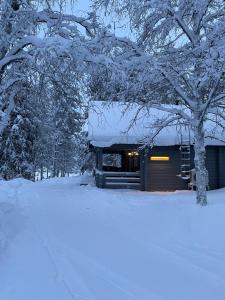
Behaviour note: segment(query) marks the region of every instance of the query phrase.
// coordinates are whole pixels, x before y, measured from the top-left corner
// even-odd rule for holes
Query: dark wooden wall
[[[219,153],[220,147],[213,146],[209,146],[207,147],[206,148],[206,167],[208,172],[209,180],[209,189],[215,189],[219,188]]]
[[[218,187],[220,188],[225,187],[225,147],[219,147],[219,157],[218,161],[219,171],[218,170],[219,179],[218,181],[219,185]]]
[[[145,157],[144,187],[148,191],[159,191],[182,190],[188,188],[187,182],[183,180],[177,176],[180,172],[181,159],[180,153],[179,146],[163,146],[159,147],[154,147],[149,151]],[[206,146],[206,167],[208,171],[209,177],[209,189],[215,189],[225,187],[225,146]],[[150,161],[150,156],[154,155],[161,156],[170,156],[170,161],[161,162],[159,161]],[[192,146],[191,151],[191,168],[194,168],[194,150]]]
[[[145,190],[150,191],[166,191],[183,190],[187,189],[187,181],[182,180],[178,175],[180,174],[180,153],[179,146],[167,146],[163,147],[153,147],[147,154],[145,158],[145,167],[146,165],[145,174]],[[149,156],[169,156],[171,160],[167,161],[151,161]]]
[[[151,149],[147,149],[140,151],[140,189],[148,191],[165,191],[184,190],[188,188],[188,182],[179,178],[181,163],[181,158],[179,146],[156,146]],[[209,175],[209,189],[215,189],[225,187],[225,146],[206,146],[206,165]],[[100,148],[96,149],[97,168],[101,170],[103,149]],[[150,156],[170,156],[170,161],[150,161]],[[123,150],[128,148],[127,145],[113,145],[112,152],[116,149]],[[191,168],[194,168],[194,151],[192,146],[191,151]],[[98,186],[101,187],[101,183],[100,176],[96,175],[96,181]],[[137,149],[139,145],[129,145],[129,149]]]
[[[225,147],[223,146],[207,146],[206,149],[206,167],[208,172],[209,180],[209,189],[216,189],[220,188],[225,187]],[[193,168],[194,166],[194,151],[192,148],[192,154]]]

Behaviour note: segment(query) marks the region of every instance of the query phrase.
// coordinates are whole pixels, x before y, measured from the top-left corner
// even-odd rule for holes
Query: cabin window
[[[153,161],[169,161],[170,159],[170,157],[168,156],[150,156],[150,160]]]
[[[103,170],[108,171],[117,171],[121,169],[122,165],[122,155],[118,153],[104,153],[103,156]]]

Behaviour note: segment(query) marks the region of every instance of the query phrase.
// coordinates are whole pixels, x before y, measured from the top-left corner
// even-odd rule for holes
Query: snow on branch
[[[80,17],[70,14],[65,14],[57,12],[53,12],[52,10],[43,10],[45,11],[37,12],[35,15],[34,22],[41,23],[46,23],[50,28],[58,25],[61,24],[61,27],[65,27],[66,28],[71,29],[71,25],[69,24],[73,23],[78,24],[84,28],[88,36],[92,38],[94,37],[96,32],[95,29],[96,23],[93,22],[94,19],[95,21],[95,17],[94,13],[90,13],[88,17]]]
[[[151,129],[152,132],[153,130],[153,133],[150,133],[147,137],[142,140],[142,143],[147,144],[153,146],[155,138],[159,135],[161,131],[169,126],[175,126],[175,122],[177,122],[181,121],[181,117],[177,115],[178,116],[171,116],[157,119],[156,121],[146,128]]]

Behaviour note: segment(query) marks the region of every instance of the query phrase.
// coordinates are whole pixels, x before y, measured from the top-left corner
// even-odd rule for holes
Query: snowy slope
[[[41,183],[29,183],[20,180],[9,183],[2,182],[0,186],[0,203],[1,219],[7,219],[7,231],[5,235],[9,245],[0,254],[0,300],[68,300],[72,299],[87,300],[188,300],[192,299],[217,300],[225,300],[225,190],[209,192],[209,205],[204,208],[195,205],[195,199],[193,192],[159,193],[150,193],[120,190],[101,190],[91,186],[79,186],[80,178],[73,177],[68,179],[49,180]],[[10,205],[10,210],[3,211],[3,205]],[[6,231],[6,224],[0,230]]]

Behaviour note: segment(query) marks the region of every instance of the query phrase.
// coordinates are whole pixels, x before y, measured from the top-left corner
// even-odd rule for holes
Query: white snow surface
[[[0,300],[124,300],[188,300],[192,299],[217,300],[225,300],[225,189],[209,192],[209,205],[203,208],[195,205],[195,192],[182,191],[171,193],[153,193],[125,190],[108,190],[98,189],[91,184],[87,186],[80,186],[81,177],[62,178],[35,183],[30,183],[24,180],[14,180],[10,182],[0,181],[0,231],[4,233],[5,246],[0,249]]]
[[[121,102],[116,102],[110,103],[102,101],[93,101],[89,111],[88,122],[88,138],[93,146],[102,147],[108,147],[114,144],[142,144],[149,137],[153,136],[158,128],[152,126],[157,122],[159,126],[174,114],[154,108],[141,108],[139,105],[135,104],[128,106],[128,104]],[[154,145],[163,146],[178,145],[183,141],[188,141],[193,142],[193,132],[186,126],[177,126],[174,122],[168,126],[162,129],[159,133],[153,140]],[[205,127],[206,145],[225,145],[223,140],[224,134],[219,126],[216,126],[212,121],[207,121]],[[176,109],[176,106],[168,105],[163,108]],[[188,114],[190,114],[186,108],[183,110]],[[217,138],[210,138],[213,136]]]

